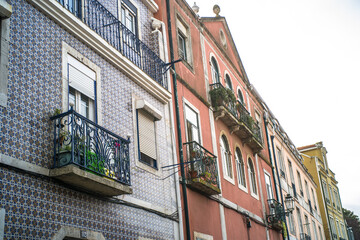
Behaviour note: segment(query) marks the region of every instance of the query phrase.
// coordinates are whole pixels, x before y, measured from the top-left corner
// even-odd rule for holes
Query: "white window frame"
[[[228,181],[234,185],[235,185],[234,178],[233,167],[231,150],[229,140],[228,140],[229,138],[223,133],[221,134],[220,135],[219,143],[220,147],[220,153],[223,171],[223,178]],[[222,139],[223,135],[226,138],[228,146],[228,152],[225,151],[225,146],[223,146],[222,145],[223,140]],[[231,177],[229,174],[227,170],[227,165],[226,167],[227,159],[230,163],[231,165]],[[225,153],[228,157],[229,158],[226,158]],[[225,145],[225,143],[223,144]]]
[[[213,236],[211,235],[206,234],[194,231],[194,240],[213,240]]]
[[[102,124],[102,116],[101,112],[102,108],[101,85],[101,69],[73,48],[66,43],[62,41],[62,73],[63,77],[62,86],[62,111],[64,112],[68,111],[69,107],[69,90],[68,67],[68,55],[75,59],[79,62],[84,65],[95,73],[95,78],[96,89],[94,102],[96,109],[94,107],[94,115],[97,114],[94,119],[97,119],[97,124],[100,125]]]
[[[274,195],[272,187],[271,174],[269,173],[264,169],[263,168],[264,174],[265,188],[267,195],[267,199],[274,199]],[[270,195],[272,196],[269,196],[268,188],[270,188]],[[267,177],[269,181],[269,183],[267,183],[267,182]]]
[[[256,170],[255,167],[253,159],[249,156],[248,155],[247,160],[248,175],[249,181],[249,187],[251,195],[252,196],[258,200],[259,200],[259,198],[258,194],[259,188],[257,182]],[[254,179],[252,179],[251,174],[251,169],[249,163],[250,163],[249,160],[250,160],[253,167],[254,173],[253,171],[254,177]],[[252,184],[255,184],[256,192],[253,191],[254,185]]]
[[[188,107],[196,113],[198,118],[198,122],[199,140],[199,141],[200,146],[203,141],[202,140],[201,122],[201,120],[200,111],[192,104],[187,99],[183,98],[183,108],[184,118],[185,128],[187,131],[187,127],[186,122],[187,121],[186,114],[185,110],[186,106]],[[185,134],[187,142],[189,139],[188,133],[186,130]]]
[[[210,60],[209,64],[210,66],[210,70],[212,82],[212,84],[218,83],[222,84],[221,81],[221,72],[220,67],[218,63],[218,61],[214,54],[210,53]],[[218,75],[218,79],[216,79],[216,74],[215,76],[216,71],[214,65],[213,67],[213,63],[212,59],[214,59],[217,67],[218,69],[217,73]]]
[[[282,150],[278,147],[276,147],[277,158],[280,166],[280,177],[284,178],[285,180],[286,178],[286,172],[283,159],[283,154]]]
[[[178,46],[178,52],[179,58],[181,58],[180,49],[179,35],[183,37],[184,42],[185,52],[186,53],[183,59],[187,66],[190,66],[192,69],[193,63],[192,45],[191,42],[191,33],[190,28],[183,18],[177,13],[176,16],[176,32],[176,39]]]
[[[246,178],[246,170],[245,166],[246,166],[243,158],[241,150],[239,146],[236,146],[235,149],[235,157],[236,167],[238,182],[238,187],[245,192],[248,193],[248,189],[247,186],[248,186]],[[244,177],[243,175],[244,184],[246,185],[242,185],[240,182],[240,178],[239,176],[241,172],[241,165],[240,160],[242,161],[243,173]],[[238,159],[237,149],[239,149],[239,152],[241,159]]]
[[[0,22],[1,26],[0,29],[1,30],[0,35],[0,47],[1,51],[0,56],[0,106],[7,107],[8,93],[8,77],[9,73],[8,68],[9,61],[10,37],[10,17],[12,13],[12,6],[5,1],[0,1],[0,7],[2,10],[0,14]]]
[[[156,151],[157,155],[155,160],[157,161],[157,169],[152,167],[147,164],[140,161],[139,150],[138,139],[139,141],[139,135],[137,127],[137,122],[138,120],[136,116],[137,110],[141,110],[146,112],[150,115],[154,117],[154,123],[161,120],[163,116],[160,110],[159,110],[152,105],[146,100],[140,97],[133,94],[132,98],[133,114],[133,120],[134,118],[133,125],[134,132],[133,134],[134,138],[135,160],[135,165],[140,168],[146,171],[154,174],[158,176],[161,176],[162,172],[161,167],[162,162],[161,164],[159,153],[159,147],[158,140],[159,142],[158,134],[159,134],[155,123],[155,132],[156,136],[155,139],[155,143]]]

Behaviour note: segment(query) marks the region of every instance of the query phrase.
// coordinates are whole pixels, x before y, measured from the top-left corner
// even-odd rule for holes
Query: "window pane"
[[[75,91],[74,89],[70,87],[69,90],[69,110],[71,105],[72,107],[73,105],[74,110],[76,110],[76,102]]]
[[[86,117],[87,118],[89,118],[89,97],[88,99],[85,95],[81,94],[80,110],[80,114]]]

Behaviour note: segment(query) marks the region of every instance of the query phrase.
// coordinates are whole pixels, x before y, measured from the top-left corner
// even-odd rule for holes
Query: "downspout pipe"
[[[185,173],[184,164],[183,154],[182,139],[180,123],[180,119],[179,106],[177,90],[177,77],[176,70],[174,64],[172,64],[173,73],[172,71],[174,94],[174,98],[176,117],[178,138],[178,142],[179,158],[180,164],[181,180],[183,197],[184,211],[185,219],[186,239],[191,240],[188,205],[187,193]],[[172,36],[171,17],[170,1],[166,0],[166,6],[167,18],[168,30],[170,53],[170,62],[174,62],[173,40]]]
[[[274,136],[271,136],[271,141],[273,153],[275,165],[276,171],[280,189],[280,196],[283,212],[283,218],[285,223],[287,234],[288,240],[290,240],[290,238],[287,224],[286,220],[286,216],[285,212],[283,196],[281,192],[282,186],[281,188],[281,183],[278,169],[277,164],[275,152],[274,143]],[[286,240],[285,237],[284,233],[283,235],[283,239]]]
[[[276,183],[275,170],[273,166],[273,164],[271,150],[269,139],[269,137],[267,125],[269,124],[268,119],[267,113],[265,113],[263,119],[264,117],[265,127],[266,139],[268,148],[268,152],[270,161],[271,164],[273,177],[275,185],[276,200],[279,201],[279,197],[278,190],[276,186]]]

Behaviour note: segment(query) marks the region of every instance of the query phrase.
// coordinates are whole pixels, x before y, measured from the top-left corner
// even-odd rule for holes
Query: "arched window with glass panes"
[[[226,137],[224,136],[226,135],[222,135],[220,141],[220,145],[222,164],[223,162],[224,175],[230,178],[232,178],[232,172],[231,155],[229,145]]]
[[[216,59],[213,57],[211,57],[211,69],[212,79],[213,83],[220,83],[220,78],[219,69]]]

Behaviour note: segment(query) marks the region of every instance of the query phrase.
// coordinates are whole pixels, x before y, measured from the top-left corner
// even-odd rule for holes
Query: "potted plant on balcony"
[[[228,101],[228,95],[227,90],[223,87],[219,87],[217,88],[212,89],[209,91],[211,98],[212,105],[215,109],[216,108],[220,106],[225,104],[222,103],[227,103]]]
[[[198,178],[198,171],[193,169],[190,169],[189,172],[190,178],[193,179]]]
[[[101,176],[105,174],[105,166],[104,161],[101,156],[100,156],[93,152],[89,150],[86,153],[86,165],[88,170],[87,171],[91,172],[97,175]]]

